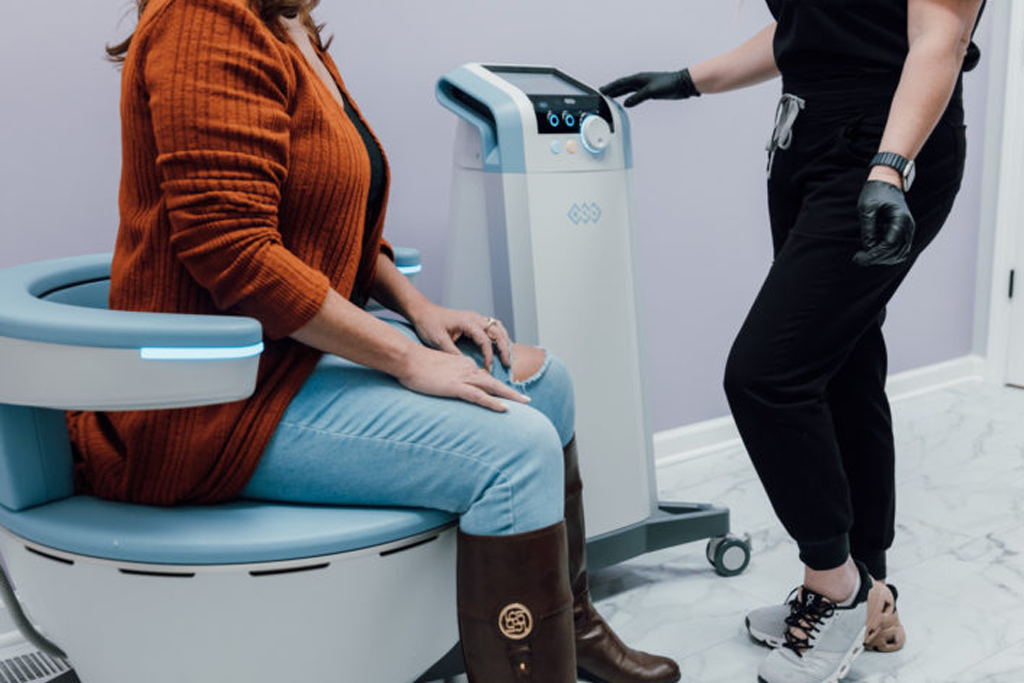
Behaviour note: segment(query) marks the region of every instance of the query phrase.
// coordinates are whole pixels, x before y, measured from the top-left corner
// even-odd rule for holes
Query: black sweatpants
[[[902,265],[860,267],[851,261],[861,242],[857,203],[886,122],[889,98],[876,98],[874,107],[853,93],[794,92],[807,101],[794,126],[791,147],[777,152],[768,189],[775,260],[731,350],[724,382],[730,406],[748,452],[780,520],[799,545],[801,560],[814,570],[839,567],[850,554],[864,562],[875,577],[886,576],[885,552],[893,542],[895,505],[894,448],[889,406],[884,389],[887,367],[886,349],[881,328],[886,305],[922,251],[932,241],[948,216],[960,186],[966,149],[960,89],[917,160],[918,177],[906,198],[917,224],[911,258]]]

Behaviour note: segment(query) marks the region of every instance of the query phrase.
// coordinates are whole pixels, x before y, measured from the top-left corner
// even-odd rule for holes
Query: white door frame
[[[1013,267],[1020,236],[1024,236],[1024,1],[991,3],[994,42],[1005,39],[1006,43],[992,47],[993,59],[1005,54],[1005,68],[994,59],[989,86],[989,103],[994,110],[1002,107],[1002,112],[989,113],[989,123],[1001,120],[1001,130],[986,138],[986,156],[997,161],[985,165],[983,202],[992,210],[983,210],[981,248],[979,256],[979,303],[988,310],[987,320],[978,319],[978,324],[986,325],[984,337],[977,337],[986,358],[985,380],[1003,385],[1007,379],[1011,323],[1010,272]],[[1019,303],[1024,297],[1024,272],[1017,272],[1014,299]],[[985,249],[985,230],[991,233],[991,250]],[[987,293],[987,302],[981,299]]]

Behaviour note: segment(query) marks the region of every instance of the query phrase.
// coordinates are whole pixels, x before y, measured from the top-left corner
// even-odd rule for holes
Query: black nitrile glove
[[[670,99],[675,100],[701,96],[695,86],[688,69],[673,72],[642,72],[618,79],[599,89],[606,96],[615,98],[628,93],[633,93],[623,104],[627,107],[633,107],[649,99]]]
[[[858,266],[885,265],[895,265],[905,262],[911,251],[915,229],[915,222],[909,208],[903,191],[891,183],[874,180],[866,183],[859,198],[858,207],[861,225],[861,250],[856,253],[853,260]]]

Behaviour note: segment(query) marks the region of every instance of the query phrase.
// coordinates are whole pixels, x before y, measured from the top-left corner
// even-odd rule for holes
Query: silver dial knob
[[[594,115],[588,115],[584,119],[581,125],[580,135],[583,146],[590,152],[594,154],[599,154],[605,150],[610,143],[611,137],[611,130],[609,125],[602,117]]]

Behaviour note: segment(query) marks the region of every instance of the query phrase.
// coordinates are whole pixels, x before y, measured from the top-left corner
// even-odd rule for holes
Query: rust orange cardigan
[[[240,0],[152,0],[141,18],[122,72],[122,173],[119,202],[121,219],[113,260],[109,306],[116,309],[200,314],[229,313],[251,316],[262,322],[266,343],[254,395],[246,401],[200,408],[129,412],[82,412],[68,414],[69,431],[79,459],[76,471],[79,490],[105,498],[160,505],[219,502],[236,496],[249,480],[282,414],[322,354],[287,337],[316,315],[330,287],[359,302],[368,295],[378,254],[391,252],[382,240],[383,210],[375,226],[363,226],[370,179],[370,162],[359,133],[294,44],[277,36]],[[340,88],[344,86],[332,61],[323,57]]]

